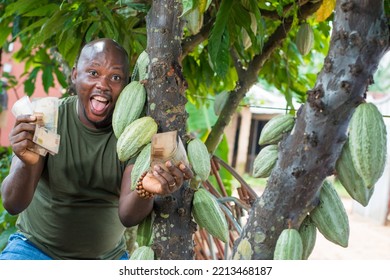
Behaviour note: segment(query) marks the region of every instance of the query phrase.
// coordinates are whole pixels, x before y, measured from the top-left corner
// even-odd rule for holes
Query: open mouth
[[[101,115],[104,114],[104,113],[108,107],[109,103],[108,99],[102,96],[95,95],[97,96],[93,96],[90,100],[92,112],[97,115]]]

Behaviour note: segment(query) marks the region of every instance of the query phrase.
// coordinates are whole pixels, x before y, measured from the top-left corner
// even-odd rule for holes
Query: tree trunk
[[[267,186],[262,196],[256,200],[240,238],[236,241],[233,254],[241,240],[246,239],[250,242],[252,249],[252,259],[272,259],[275,246],[278,237],[282,230],[289,227],[298,229],[303,219],[318,204],[318,194],[323,182],[326,177],[334,174],[336,161],[347,138],[347,129],[350,118],[354,110],[364,99],[365,93],[369,84],[373,83],[373,75],[381,58],[387,50],[389,41],[389,27],[383,11],[383,1],[379,0],[364,1],[358,0],[350,1],[338,0],[337,4],[329,52],[325,59],[323,68],[319,74],[314,89],[308,91],[307,101],[302,108],[298,111],[296,123],[293,133],[282,140],[279,146],[279,157],[276,165],[268,181]]]
[[[147,51],[150,61],[147,81],[145,85],[148,96],[148,115],[152,116],[158,124],[160,132],[164,132],[176,130],[181,138],[185,137],[187,116],[185,105],[187,101],[184,95],[186,85],[181,70],[181,51],[182,23],[180,17],[182,10],[181,0],[154,0],[146,18],[147,28]],[[155,212],[153,248],[157,259],[194,259],[192,236],[196,229],[196,225],[192,220],[191,211],[193,192],[186,183],[181,189],[172,195],[155,197],[154,214]]]

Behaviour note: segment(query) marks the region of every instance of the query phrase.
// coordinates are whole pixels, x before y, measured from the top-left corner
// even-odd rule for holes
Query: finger
[[[182,171],[177,167],[173,165],[174,164],[170,161],[167,161],[165,164],[168,169],[170,173],[173,177],[176,184],[176,185],[180,187],[183,183],[184,180]]]
[[[192,169],[185,165],[184,163],[180,162],[178,166],[181,172],[183,173],[183,177],[185,180],[189,180],[189,179],[193,178],[194,175]]]
[[[32,123],[36,121],[37,119],[38,118],[34,115],[21,115],[16,117],[15,127],[21,123]]]
[[[175,185],[175,181],[173,177],[169,173],[159,166],[157,165],[155,165],[152,173],[156,180],[157,179],[161,184],[161,188],[163,189],[164,193],[168,193],[172,191],[171,190],[170,188],[173,188]]]

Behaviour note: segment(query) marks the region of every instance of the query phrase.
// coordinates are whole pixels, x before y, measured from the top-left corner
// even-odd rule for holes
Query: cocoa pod
[[[274,260],[302,260],[303,248],[301,237],[299,233],[296,229],[284,229],[279,236],[276,243],[274,253]]]
[[[314,44],[314,34],[312,28],[307,22],[301,24],[297,33],[295,42],[299,52],[304,56],[308,54],[311,50]]]
[[[269,145],[261,149],[259,153],[256,157],[253,164],[253,174],[252,172],[253,177],[258,178],[265,178],[269,177],[277,161],[278,157],[278,146],[276,145]]]
[[[382,175],[386,164],[387,148],[387,133],[385,124],[382,115],[374,104],[370,103],[361,103],[355,110],[352,116],[349,126],[349,144],[353,165],[367,187],[370,188],[374,186],[377,181]]]
[[[282,139],[284,133],[291,131],[294,125],[295,121],[294,116],[293,116],[289,114],[286,114],[282,115],[278,115],[269,120],[264,126],[261,132],[259,139],[259,145],[276,144]]]
[[[301,237],[303,248],[302,258],[303,260],[307,260],[312,252],[315,246],[316,239],[317,233],[317,229],[314,223],[309,215],[308,214],[302,223],[298,231]]]
[[[349,222],[347,214],[343,204],[340,198],[333,185],[327,180],[325,180],[321,188],[319,197],[320,201],[318,205],[310,212],[310,216],[312,220],[321,234],[327,239],[332,242],[343,247],[348,247],[349,235]]]

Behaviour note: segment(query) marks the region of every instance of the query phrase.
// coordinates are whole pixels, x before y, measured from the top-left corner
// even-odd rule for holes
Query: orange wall
[[[14,88],[8,90],[8,108],[6,116],[6,124],[4,127],[0,127],[0,146],[8,146],[10,145],[8,137],[11,130],[14,125],[15,119],[11,111],[12,106],[17,100],[25,95],[23,81],[27,78],[25,77],[19,79],[24,70],[24,64],[15,62],[12,58],[12,54],[20,48],[20,44],[15,43],[12,53],[7,53],[3,51],[2,56],[1,66],[0,73],[1,78],[3,73],[4,68],[11,66],[10,74],[16,77],[18,81],[18,85]],[[39,75],[37,78],[35,91],[32,97],[43,97],[48,96],[44,90],[42,84],[41,76]],[[61,88],[57,83],[55,88],[51,88],[49,91],[49,96],[54,96],[61,97]]]

